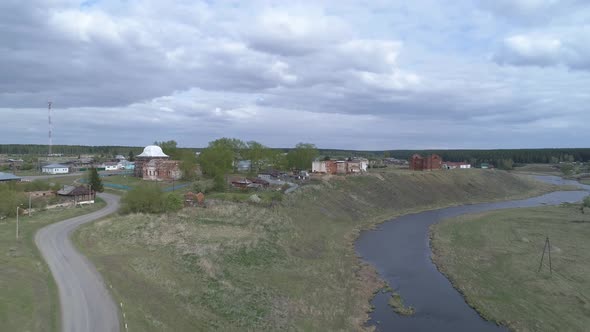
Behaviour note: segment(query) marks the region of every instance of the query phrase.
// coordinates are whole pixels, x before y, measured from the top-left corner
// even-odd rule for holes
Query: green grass
[[[354,252],[353,242],[360,230],[398,215],[438,207],[528,196],[551,188],[502,171],[468,170],[464,172],[382,172],[364,176],[336,177],[329,181],[320,181],[304,186],[291,195],[285,195],[281,203],[270,206],[219,200],[208,208],[188,208],[170,215],[133,215],[112,217],[80,228],[75,235],[76,243],[102,273],[117,300],[124,303],[126,321],[132,329],[141,331],[234,330],[277,330],[340,331],[361,330],[371,308],[369,302],[375,291],[385,286],[372,267],[362,264]]]
[[[514,172],[518,172],[536,174],[557,175],[558,176],[563,175],[559,168],[557,164],[526,164],[526,165],[514,168]]]
[[[559,207],[544,207],[508,210],[465,216],[445,221],[433,227],[434,260],[439,267],[465,296],[467,301],[486,318],[500,323],[518,331],[586,331],[590,325],[590,213],[582,214],[579,205],[566,205]],[[540,260],[546,236],[551,237],[553,274],[547,265],[538,273]]]
[[[32,217],[24,216],[19,217],[19,227],[20,238],[16,241],[15,228],[16,218],[11,218],[0,221],[0,292],[2,300],[0,302],[0,314],[1,330],[6,331],[57,331],[59,323],[59,306],[57,290],[49,269],[38,252],[33,240],[35,232],[40,228],[54,222],[59,221],[94,211],[104,206],[104,202],[98,198],[97,204],[83,208],[57,209],[34,213]]]
[[[580,180],[581,183],[586,185],[590,185],[590,178],[585,178]]]
[[[401,295],[395,292],[393,292],[388,302],[389,306],[391,306],[395,312],[401,315],[406,316],[410,316],[414,314],[415,313],[415,309],[411,306],[406,306],[403,301]]]
[[[205,194],[206,198],[234,202],[251,202],[250,198],[253,194],[260,198],[260,204],[270,204],[270,203],[282,201],[284,195],[282,192],[269,190],[264,191],[260,191],[242,192],[237,191],[233,192],[216,192]]]

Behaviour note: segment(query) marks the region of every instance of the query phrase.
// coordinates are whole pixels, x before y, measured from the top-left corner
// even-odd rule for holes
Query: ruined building
[[[142,153],[136,157],[134,175],[145,180],[158,181],[167,181],[178,180],[182,177],[182,173],[180,169],[180,161],[170,160],[168,155],[164,154],[162,150],[159,146],[152,145],[146,147]]]
[[[423,171],[424,170],[438,170],[442,168],[442,158],[435,154],[429,156],[423,157],[418,154],[414,154],[409,161],[409,166],[411,170]]]

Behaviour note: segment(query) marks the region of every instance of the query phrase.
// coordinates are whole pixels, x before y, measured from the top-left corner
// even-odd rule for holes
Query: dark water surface
[[[412,316],[406,317],[396,314],[388,304],[390,294],[379,293],[372,301],[375,309],[370,316],[369,325],[375,325],[378,331],[503,331],[507,330],[481,318],[476,311],[469,307],[462,296],[452,286],[445,276],[440,273],[432,262],[428,236],[429,226],[446,218],[454,217],[464,214],[519,207],[532,207],[542,205],[557,205],[564,202],[577,202],[587,196],[590,186],[552,176],[535,176],[539,180],[554,184],[579,186],[581,191],[560,191],[528,199],[493,203],[487,203],[461,206],[435,210],[403,216],[384,223],[374,230],[363,231],[355,244],[357,252],[365,261],[375,266],[380,275],[401,295],[407,305],[413,306],[417,312]]]

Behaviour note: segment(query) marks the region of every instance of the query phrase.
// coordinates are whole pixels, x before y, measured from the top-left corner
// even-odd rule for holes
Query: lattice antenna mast
[[[51,111],[52,103],[50,100],[48,103],[48,124],[49,128],[48,135],[49,141],[48,152],[48,156],[51,156],[52,154],[52,124]]]

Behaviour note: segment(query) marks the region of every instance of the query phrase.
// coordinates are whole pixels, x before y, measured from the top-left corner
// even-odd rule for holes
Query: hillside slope
[[[224,203],[205,209],[187,209],[169,216],[135,215],[114,217],[85,227],[76,234],[78,244],[103,274],[107,283],[112,286],[115,297],[124,303],[126,322],[135,329],[147,331],[227,330],[362,330],[373,292],[383,285],[370,267],[361,265],[352,244],[359,230],[398,215],[438,207],[528,196],[549,190],[549,186],[501,171],[458,170],[443,172],[387,172],[351,177],[337,177],[305,186],[277,206],[270,208],[248,204]]]

